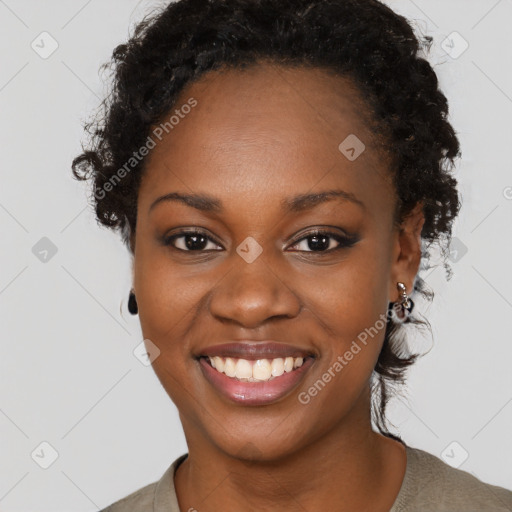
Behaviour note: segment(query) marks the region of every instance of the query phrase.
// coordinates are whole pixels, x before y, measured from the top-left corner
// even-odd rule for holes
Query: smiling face
[[[173,125],[151,151],[139,193],[134,258],[134,284],[143,335],[158,347],[161,354],[152,362],[155,372],[179,411],[189,447],[239,455],[249,443],[259,451],[261,458],[271,459],[295,452],[339,427],[352,436],[370,427],[368,382],[383,343],[382,315],[386,314],[389,301],[397,301],[396,280],[406,283],[409,292],[418,264],[417,230],[406,242],[392,224],[396,198],[386,157],[378,152],[363,117],[357,94],[349,81],[318,69],[288,68],[262,64],[243,71],[212,71],[182,91],[176,109],[193,98],[197,105],[179,111]],[[213,346],[242,340],[267,341],[291,345],[314,358],[277,398],[258,405],[228,398],[204,373],[218,372],[197,358]],[[349,362],[344,356],[360,334],[377,325],[372,334]],[[330,371],[328,382],[305,404],[304,393]],[[346,363],[339,372],[335,363],[340,355]]]

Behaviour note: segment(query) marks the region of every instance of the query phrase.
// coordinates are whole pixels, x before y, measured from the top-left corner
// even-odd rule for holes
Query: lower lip
[[[247,405],[263,405],[272,403],[282,398],[288,394],[297,386],[314,362],[314,358],[310,357],[305,358],[302,366],[273,379],[269,381],[253,382],[244,382],[237,379],[229,377],[213,368],[204,357],[200,357],[199,362],[203,374],[210,384],[219,392],[224,396],[235,402]]]

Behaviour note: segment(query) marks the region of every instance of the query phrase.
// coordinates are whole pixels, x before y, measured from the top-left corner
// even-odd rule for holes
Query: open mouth
[[[286,357],[258,359],[253,360],[238,358],[214,356],[201,356],[200,358],[218,372],[241,382],[268,382],[278,378],[286,374],[294,372],[310,359],[314,359],[310,355],[302,357]]]

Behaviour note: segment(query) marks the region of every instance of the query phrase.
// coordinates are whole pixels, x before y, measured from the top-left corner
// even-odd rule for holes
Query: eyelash
[[[354,245],[358,240],[357,236],[348,237],[325,230],[318,229],[308,233],[301,238],[292,243],[292,247],[311,237],[321,237],[323,236],[334,239],[339,245],[337,247],[321,251],[305,250],[307,251],[297,251],[300,252],[319,254],[327,254],[344,248],[348,248]],[[177,251],[195,253],[203,253],[212,251],[204,249],[195,251],[182,249],[175,247],[172,243],[177,239],[189,235],[199,235],[216,244],[220,245],[203,231],[193,229],[195,230],[184,230],[169,236],[163,238],[163,246],[169,246]],[[214,249],[213,252],[218,250]]]

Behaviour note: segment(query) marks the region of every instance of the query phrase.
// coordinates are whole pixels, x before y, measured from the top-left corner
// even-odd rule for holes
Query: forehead
[[[223,197],[249,193],[261,203],[261,198],[289,196],[295,193],[335,187],[345,188],[357,194],[370,196],[390,183],[389,165],[368,125],[369,113],[359,91],[348,78],[334,75],[318,68],[286,67],[265,63],[245,69],[222,69],[209,72],[183,90],[172,111],[163,120],[164,124],[174,113],[173,123],[155,139],[156,145],[149,155],[140,193],[142,202],[176,189],[207,193]],[[196,102],[194,108],[180,109],[192,99]]]

